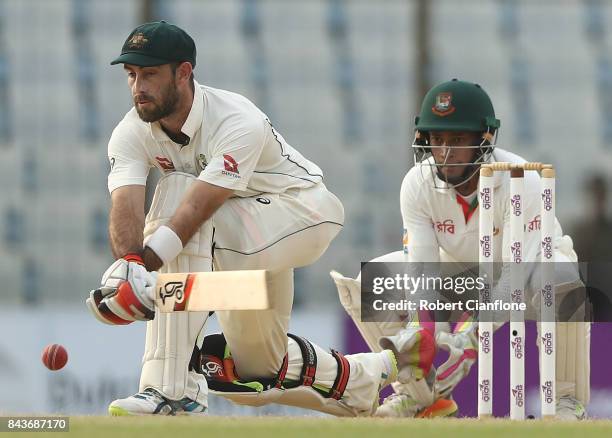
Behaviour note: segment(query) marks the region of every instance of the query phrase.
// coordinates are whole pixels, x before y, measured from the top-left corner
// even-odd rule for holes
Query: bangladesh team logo
[[[437,115],[442,117],[447,116],[453,113],[456,109],[452,104],[452,93],[448,92],[442,92],[444,93],[439,93],[436,97],[435,105],[432,108],[432,112]]]

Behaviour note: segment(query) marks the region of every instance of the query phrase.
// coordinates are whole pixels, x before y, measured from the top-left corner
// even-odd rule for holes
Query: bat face
[[[269,300],[267,284],[267,274],[265,270],[252,270],[248,271],[227,271],[192,273],[178,273],[158,274],[155,299],[157,310],[162,312],[189,311],[238,310],[261,310],[269,308]]]

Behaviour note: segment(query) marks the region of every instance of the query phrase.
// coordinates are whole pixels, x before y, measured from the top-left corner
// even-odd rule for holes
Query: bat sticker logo
[[[208,378],[212,378],[213,376],[224,377],[223,368],[218,362],[212,361],[206,361],[202,366],[202,371]]]
[[[183,282],[168,282],[159,288],[159,296],[165,306],[167,298],[175,297],[177,303],[182,303],[184,296],[184,286]]]

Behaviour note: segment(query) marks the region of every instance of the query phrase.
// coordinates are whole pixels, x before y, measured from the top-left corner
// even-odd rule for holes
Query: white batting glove
[[[100,288],[91,291],[90,296],[86,301],[88,307],[97,319],[104,323],[114,325],[125,325],[137,320],[145,321],[154,319],[154,292],[158,273],[147,271],[140,256],[131,254],[115,261],[103,274]]]

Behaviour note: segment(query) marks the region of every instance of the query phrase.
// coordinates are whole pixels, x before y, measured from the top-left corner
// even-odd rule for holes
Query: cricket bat
[[[156,309],[161,312],[193,311],[236,310],[259,310],[268,309],[270,305],[267,284],[267,272],[263,270],[247,270],[243,271],[227,271],[188,273],[158,273],[155,296]]]

